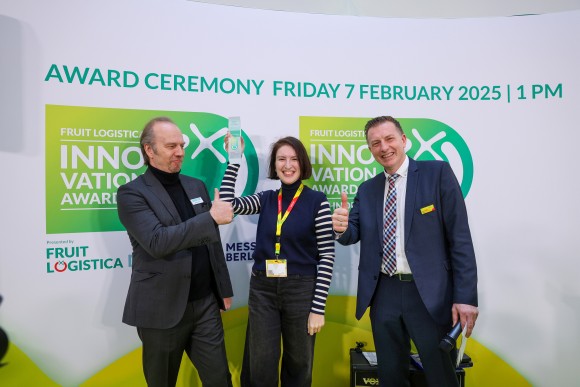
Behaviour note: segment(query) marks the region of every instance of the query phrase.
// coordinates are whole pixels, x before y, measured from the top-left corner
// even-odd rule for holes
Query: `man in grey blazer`
[[[383,172],[360,185],[349,215],[344,194],[342,207],[334,210],[333,227],[341,244],[348,245],[361,241],[358,283],[356,316],[359,320],[370,305],[370,316],[378,363],[379,386],[409,386],[410,338],[414,342],[419,352],[429,386],[442,387],[458,385],[452,358],[438,347],[440,341],[456,322],[466,329],[466,336],[470,335],[478,315],[477,300],[477,274],[475,257],[464,200],[458,183],[448,163],[441,161],[415,161],[405,154],[406,137],[398,121],[389,115],[371,119],[364,128],[369,148],[374,157],[384,168]]]
[[[141,135],[141,148],[147,169],[145,174],[118,188],[117,203],[119,218],[126,229],[133,249],[132,273],[122,321],[136,327],[143,346],[143,369],[148,386],[175,386],[184,350],[196,368],[204,386],[213,387],[232,386],[225,349],[224,334],[220,310],[226,310],[231,306],[232,288],[217,225],[230,223],[234,217],[231,203],[220,201],[218,191],[212,204],[203,181],[180,174],[184,153],[184,138],[182,132],[168,117],[157,117],[148,122]]]

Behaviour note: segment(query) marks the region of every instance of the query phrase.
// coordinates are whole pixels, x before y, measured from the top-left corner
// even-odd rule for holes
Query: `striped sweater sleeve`
[[[326,302],[329,291],[333,273],[333,268],[335,256],[335,249],[330,206],[326,199],[321,205],[315,220],[315,226],[317,243],[320,260],[319,261],[314,295],[311,307],[311,312],[324,315],[325,311]]]
[[[235,198],[235,185],[240,165],[238,164],[228,164],[227,168],[224,174],[220,188],[220,199],[232,203],[234,213],[241,215],[248,215],[260,213],[261,206],[260,201],[260,197],[261,193],[256,193],[252,195],[243,197]]]

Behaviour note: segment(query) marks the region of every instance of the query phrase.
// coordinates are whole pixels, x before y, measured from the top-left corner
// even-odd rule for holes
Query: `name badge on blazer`
[[[421,214],[426,214],[435,211],[435,208],[433,204],[426,206],[420,209]]]
[[[190,200],[191,204],[195,206],[195,205],[203,203],[203,199],[200,197],[196,197],[198,198],[194,198]]]

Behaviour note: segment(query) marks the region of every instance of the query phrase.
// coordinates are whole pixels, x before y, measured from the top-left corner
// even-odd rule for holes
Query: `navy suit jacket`
[[[430,314],[438,324],[445,325],[451,322],[451,308],[453,303],[469,304],[477,307],[477,269],[465,204],[459,184],[448,163],[440,161],[417,161],[409,159],[405,204],[404,234],[406,255],[420,295]],[[349,215],[348,229],[339,237],[338,242],[346,246],[361,241],[358,283],[356,318],[360,319],[370,304],[379,279],[382,260],[383,238],[383,216],[385,181],[385,174],[381,173],[360,185]],[[420,209],[434,205],[434,211],[422,214]]]
[[[126,229],[133,249],[132,273],[123,316],[123,322],[138,327],[164,329],[173,327],[182,319],[187,305],[191,280],[192,254],[190,247],[207,245],[212,271],[217,289],[216,297],[221,308],[225,309],[222,298],[232,297],[233,293],[228,270],[225,260],[218,227],[209,213],[211,203],[205,184],[200,180],[180,174],[182,185],[189,199],[202,199],[193,206],[196,216],[183,222],[178,211],[166,190],[149,169],[145,173],[133,181],[118,188],[117,203],[119,218]]]

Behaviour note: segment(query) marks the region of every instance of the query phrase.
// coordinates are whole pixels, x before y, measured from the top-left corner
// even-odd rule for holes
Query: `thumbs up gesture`
[[[210,211],[209,210],[210,214],[214,220],[218,225],[229,224],[234,218],[232,203],[220,200],[219,191],[216,187],[214,197]]]
[[[333,226],[333,230],[338,233],[342,233],[345,232],[348,226],[348,219],[349,215],[348,208],[348,202],[347,195],[344,191],[341,194],[341,207],[336,208],[333,213],[332,218]]]

